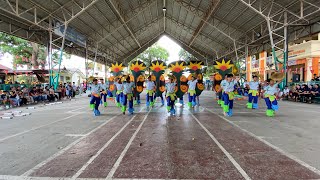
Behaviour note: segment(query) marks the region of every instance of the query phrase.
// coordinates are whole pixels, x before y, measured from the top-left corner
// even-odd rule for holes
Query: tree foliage
[[[47,49],[45,46],[16,37],[15,36],[0,32],[0,51],[3,53],[8,53],[12,55],[13,55],[13,66],[15,70],[18,64],[19,65],[27,65],[30,69],[33,65],[33,67],[39,67],[40,64],[44,68],[46,64],[47,53]],[[53,50],[52,58],[53,62],[53,64],[57,64],[60,56],[59,51],[55,50]],[[64,53],[64,56],[68,59],[70,59],[70,55]]]
[[[154,44],[136,57],[133,61],[135,60],[139,60],[143,61],[146,65],[147,66],[149,66],[153,60],[161,60],[165,62],[168,61],[169,53],[166,49],[163,48],[156,44]]]
[[[187,51],[182,48],[181,48],[178,54],[179,55],[179,59],[182,60],[186,61],[187,62],[194,60],[196,60],[198,59]]]

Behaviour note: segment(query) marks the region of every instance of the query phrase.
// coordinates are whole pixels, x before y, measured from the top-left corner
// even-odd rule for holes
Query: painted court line
[[[113,141],[129,124],[133,121],[136,116],[137,115],[134,115],[118,132],[103,146],[100,150],[85,163],[81,168],[82,169],[79,169],[77,173],[72,176],[73,179],[76,179],[81,174],[82,174],[85,169],[100,155]]]
[[[205,131],[210,137],[217,145],[223,152],[228,158],[234,166],[238,171],[244,178],[244,179],[248,180],[252,180],[251,179],[248,175],[236,161],[231,155],[219,142],[208,130],[199,120],[198,118],[197,118],[189,111],[191,115],[197,122]]]
[[[32,129],[26,130],[22,132],[18,133],[5,137],[1,139],[0,138],[0,142],[14,137],[30,132],[41,128],[47,126],[51,125],[55,123],[69,119],[75,116],[80,115],[78,114],[74,114],[72,115],[59,120],[46,124],[33,128]]]
[[[73,180],[72,178],[68,178],[64,177],[65,178],[59,177],[25,177],[21,176],[5,175],[0,175],[0,179],[3,180]],[[110,180],[179,180],[177,179],[149,179],[131,178],[110,178]],[[76,180],[105,180],[105,178],[76,178]],[[181,180],[192,180],[190,179],[178,179]]]
[[[50,161],[62,154],[76,144],[82,140],[86,137],[102,127],[108,123],[119,115],[121,114],[117,114],[109,119],[104,123],[100,125],[91,131],[86,134],[86,136],[84,136],[78,139],[60,151],[53,155],[48,158],[34,167],[23,174],[20,176],[28,176],[30,175],[38,169]]]
[[[254,134],[250,132],[245,129],[242,128],[238,125],[224,117],[208,109],[206,109],[210,112],[218,116],[227,122],[237,127],[243,131],[247,133],[251,136],[259,140],[267,145],[272,148],[284,155],[300,164],[301,165],[312,171],[317,174],[320,175],[320,170],[310,165],[299,159],[293,155],[285,151],[274,145]]]
[[[140,130],[146,120],[148,116],[151,111],[152,107],[145,116],[143,120],[130,139],[125,148],[122,152],[121,154],[110,171],[107,177],[105,178],[108,179],[112,179],[113,176],[119,166],[121,162],[128,150],[131,145],[137,134]]]

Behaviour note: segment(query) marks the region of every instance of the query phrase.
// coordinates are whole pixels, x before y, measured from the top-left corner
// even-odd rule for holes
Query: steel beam
[[[112,1],[113,0],[109,0],[110,3],[112,8],[113,8],[119,17],[119,18],[126,28],[127,30],[130,34],[134,40],[138,45],[140,48],[141,46],[139,42],[131,30],[126,23],[121,14],[119,11],[120,11],[114,4]]]
[[[205,24],[205,21],[208,21],[211,16],[215,10],[218,5],[220,1],[221,0],[212,0],[211,2],[211,6],[209,7],[207,11],[201,19],[204,19],[202,20],[201,20],[194,33],[192,36],[192,37],[190,41],[189,45],[190,47],[198,35],[202,30]]]

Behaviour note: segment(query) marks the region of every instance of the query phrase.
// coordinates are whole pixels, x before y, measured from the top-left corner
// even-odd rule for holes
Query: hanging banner
[[[295,60],[291,60],[289,61],[288,62],[288,66],[292,66],[297,64],[297,61]]]
[[[67,27],[66,35],[66,39],[75,43],[83,47],[86,47],[86,37],[78,32],[73,28],[69,27]],[[55,21],[54,26],[54,33],[59,36],[63,37],[65,28],[64,24],[58,21]]]

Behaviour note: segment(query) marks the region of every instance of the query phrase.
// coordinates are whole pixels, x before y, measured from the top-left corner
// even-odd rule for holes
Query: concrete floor
[[[223,117],[221,108],[215,103],[213,92],[203,92],[201,99],[201,106],[191,110],[186,107],[177,107],[177,115],[173,117],[168,114],[165,107],[161,106],[159,99],[155,107],[149,110],[145,108],[145,103],[135,107],[136,114],[130,116],[121,114],[119,109],[110,101],[108,108],[100,107],[103,116],[94,117],[88,107],[88,97],[79,97],[74,101],[67,101],[62,104],[47,106],[38,106],[34,109],[18,108],[24,112],[32,112],[29,116],[0,119],[0,179],[81,179],[85,178],[94,179],[239,179],[255,179],[259,180],[268,179],[290,180],[297,179],[320,179],[320,116],[319,106],[299,103],[280,101],[280,110],[274,118],[265,117],[265,106],[263,101],[260,102],[260,110],[249,110],[245,108],[246,101],[235,101],[234,117]]]

